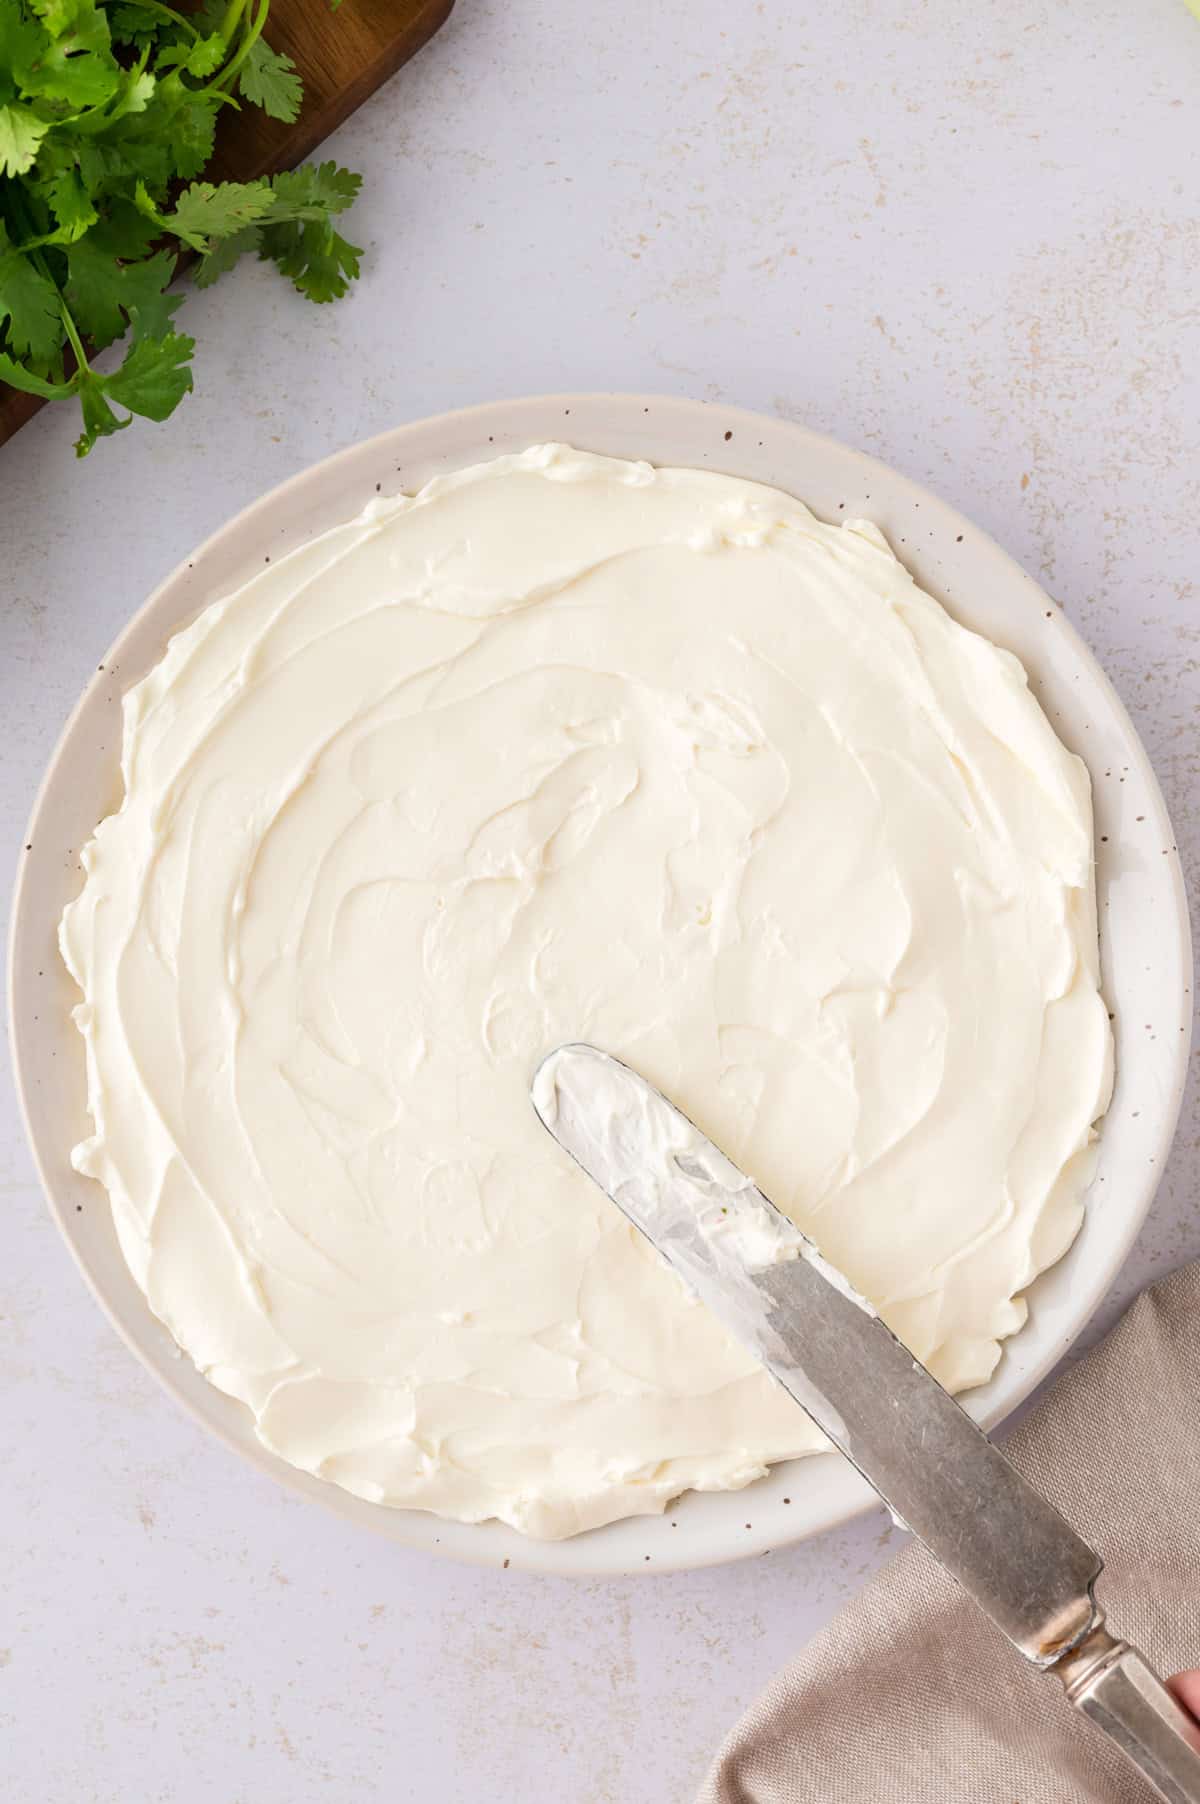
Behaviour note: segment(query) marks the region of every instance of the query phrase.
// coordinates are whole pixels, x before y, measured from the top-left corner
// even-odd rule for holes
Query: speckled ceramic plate
[[[844,1522],[875,1500],[863,1481],[834,1454],[792,1462],[741,1493],[687,1494],[661,1518],[636,1518],[560,1543],[535,1543],[496,1523],[474,1527],[371,1504],[287,1466],[257,1443],[247,1411],[203,1380],[153,1316],[120,1256],[104,1191],[72,1170],[69,1149],[87,1132],[83,1044],[68,1018],[76,994],[57,956],[54,931],[63,907],[80,886],[77,853],[99,819],[119,804],[120,695],[160,659],[169,636],[263,562],[353,515],[376,493],[415,488],[435,474],[551,438],[616,456],[719,469],[789,490],[826,518],[858,513],[878,522],[919,581],[960,620],[1018,654],[1060,735],[1091,767],[1096,799],[1099,903],[1106,993],[1116,1016],[1117,1080],[1084,1227],[1067,1256],[1032,1288],[1030,1322],[1006,1347],[993,1381],[970,1397],[971,1411],[988,1426],[1002,1420],[1052,1367],[1083,1327],[1121,1266],[1149,1207],[1176,1122],[1189,1043],[1191,958],[1181,874],[1165,806],[1149,763],[1115,691],[1060,612],[997,546],[936,498],[869,458],[798,427],[726,407],[645,396],[564,396],[498,403],[404,426],[343,452],[285,484],[238,516],[176,570],[133,618],[81,699],[54,756],[35,807],[16,893],[10,990],[15,1060],[29,1132],[51,1208],[93,1290],[125,1339],[172,1393],[230,1446],[290,1487],[393,1539],[481,1563],[586,1575],[695,1566],[758,1553]]]

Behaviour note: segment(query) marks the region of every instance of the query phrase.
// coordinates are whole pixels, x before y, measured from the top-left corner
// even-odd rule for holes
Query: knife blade
[[[1028,1483],[819,1250],[684,1114],[630,1067],[591,1045],[562,1045],[541,1062],[530,1086],[534,1108],[553,1137],[649,1240],[695,1294],[809,1415],[1024,1656],[1061,1679],[1069,1700],[1106,1733],[1170,1804],[1200,1804],[1200,1729],[1135,1648],[1109,1634],[1093,1591],[1104,1562],[1042,1495]]]
[[[1044,1498],[1032,1488],[809,1240],[685,1115],[629,1067],[592,1046],[568,1045],[549,1055],[534,1077],[533,1106],[554,1137],[652,1243],[734,1337],[754,1354],[1030,1661],[1048,1666],[1086,1635],[1097,1619],[1092,1589],[1103,1562]]]

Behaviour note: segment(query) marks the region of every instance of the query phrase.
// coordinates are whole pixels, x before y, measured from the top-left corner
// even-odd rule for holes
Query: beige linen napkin
[[[912,1545],[879,1574],[769,1687],[730,1734],[702,1790],[700,1804],[988,1804],[1150,1804],[1158,1798],[1102,1735],[1069,1706],[1057,1681],[1030,1668],[919,1545]],[[1137,1644],[1162,1675],[1200,1664],[1200,1264],[1192,1264],[1144,1293],[1105,1340],[1061,1379],[1005,1444],[1014,1462],[1100,1551],[1106,1563],[1098,1590],[1114,1631]]]

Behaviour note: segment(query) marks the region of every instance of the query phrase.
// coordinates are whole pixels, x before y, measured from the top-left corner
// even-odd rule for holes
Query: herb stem
[[[229,0],[219,28],[219,34],[227,43],[231,41],[246,5],[246,0]]]
[[[270,0],[260,0],[259,7],[236,52],[204,92],[220,91],[227,88],[236,76],[262,32],[266,21]],[[231,11],[234,5],[240,14],[245,0],[231,0]]]
[[[60,310],[65,332],[80,371],[86,372],[91,368],[75,322],[65,299],[60,297]]]

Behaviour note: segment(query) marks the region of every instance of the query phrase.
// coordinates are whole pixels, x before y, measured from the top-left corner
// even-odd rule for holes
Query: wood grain
[[[291,125],[269,118],[256,108],[226,109],[219,128],[216,152],[205,174],[208,179],[251,179],[302,163],[358,106],[422,47],[448,17],[455,0],[345,0],[335,15],[325,0],[273,0],[266,36],[274,48],[291,56],[302,78],[306,95],[299,119]],[[10,438],[44,403],[0,383],[0,444]]]

